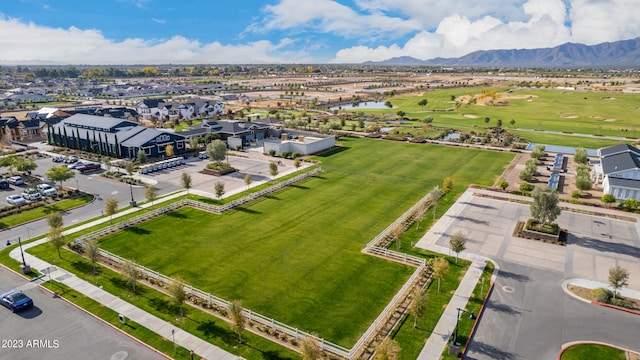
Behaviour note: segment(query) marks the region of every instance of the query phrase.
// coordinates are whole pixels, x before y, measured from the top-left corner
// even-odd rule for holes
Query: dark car
[[[21,292],[14,290],[9,291],[0,295],[0,303],[4,306],[8,308],[13,312],[15,312],[29,308],[33,306],[33,301],[28,296]]]
[[[80,173],[84,173],[87,172],[101,169],[101,164],[95,163],[87,163],[83,165],[76,168]]]
[[[9,182],[3,179],[0,179],[0,189],[6,189],[10,188],[10,186]]]

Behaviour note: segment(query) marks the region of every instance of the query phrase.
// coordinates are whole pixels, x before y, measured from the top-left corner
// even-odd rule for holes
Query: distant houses
[[[204,118],[222,115],[224,110],[223,103],[217,100],[189,99],[187,101],[177,103],[167,102],[162,99],[146,99],[139,102],[135,105],[136,111],[142,116],[142,120],[154,122],[179,122],[183,120],[190,120],[196,118]]]
[[[603,191],[604,194],[612,194],[616,199],[621,200],[631,199],[640,200],[640,149],[627,144],[620,144],[614,146],[598,149],[599,162],[593,165],[592,174],[592,178],[595,184],[602,183]]]

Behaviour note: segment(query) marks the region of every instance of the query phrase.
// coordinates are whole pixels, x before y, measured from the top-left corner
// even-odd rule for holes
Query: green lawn
[[[93,200],[93,195],[88,194],[77,198],[58,201],[52,204],[41,206],[36,208],[0,218],[0,229],[18,225],[34,220],[42,218],[52,213],[68,210],[85,204]]]
[[[593,344],[577,344],[579,345],[574,345],[568,348],[562,353],[561,360],[581,360],[585,359],[594,360],[614,360],[618,359],[622,360],[626,359],[625,352],[616,348],[610,347],[605,345]]]
[[[246,307],[349,347],[355,342],[412,272],[412,268],[392,263],[359,253],[364,245],[446,176],[452,176],[459,192],[469,183],[492,184],[512,158],[512,154],[425,145],[387,142],[364,139],[347,138],[342,140],[343,148],[322,157],[324,174],[221,217],[188,208],[105,239],[101,244],[104,249],[123,255],[170,276],[182,276],[188,283],[227,299],[241,299]]]
[[[512,90],[510,94],[524,98],[518,99],[508,99],[508,106],[462,105],[456,108],[450,96],[476,95],[494,90],[506,92],[508,88],[458,88],[429,91],[422,96],[410,95],[392,97],[388,99],[396,107],[392,109],[357,109],[352,111],[379,114],[389,114],[394,115],[400,110],[406,112],[408,118],[423,119],[428,116],[434,118],[433,125],[437,127],[457,129],[467,131],[481,131],[490,126],[496,126],[497,119],[501,119],[503,128],[518,128],[634,138],[640,137],[640,124],[636,120],[640,114],[640,96],[635,94],[609,93],[590,93],[549,89],[522,89]],[[589,139],[582,138],[550,137],[540,141],[533,140],[534,134],[530,133],[520,134],[531,142],[541,142],[551,144],[576,146],[594,148]],[[424,97],[430,102],[423,108],[417,104]],[[487,116],[490,120],[487,125],[484,120]],[[515,125],[510,124],[511,119],[515,120]],[[462,116],[466,114],[476,118]],[[525,98],[531,96],[530,101]],[[499,96],[496,101],[502,100]]]

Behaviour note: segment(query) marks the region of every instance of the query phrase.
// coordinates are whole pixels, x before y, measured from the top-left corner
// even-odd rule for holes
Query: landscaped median
[[[16,226],[46,217],[50,213],[66,211],[75,208],[80,207],[94,200],[94,196],[90,194],[79,193],[79,195],[66,199],[54,202],[50,204],[43,204],[37,207],[36,207],[6,216],[0,216],[0,230]]]
[[[577,343],[564,348],[563,349],[558,357],[558,360],[582,360],[586,359],[593,360],[640,360],[640,354],[622,349],[611,345],[599,343],[587,342],[582,343]]]

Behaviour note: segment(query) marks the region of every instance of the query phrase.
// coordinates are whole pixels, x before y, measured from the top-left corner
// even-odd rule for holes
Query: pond
[[[383,109],[388,108],[385,104],[385,102],[367,101],[369,102],[361,102],[355,105],[351,104],[346,104],[334,106],[330,107],[330,110],[342,110],[365,109]]]
[[[446,141],[457,140],[461,139],[460,138],[460,134],[456,133],[450,133],[448,134],[440,140]]]

